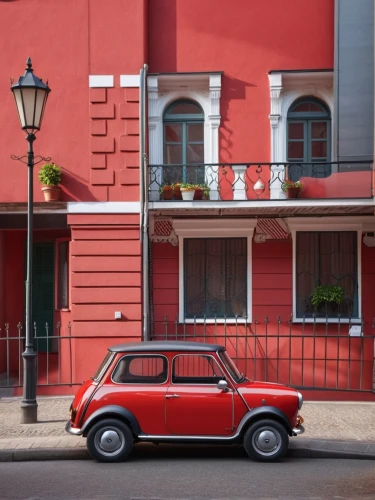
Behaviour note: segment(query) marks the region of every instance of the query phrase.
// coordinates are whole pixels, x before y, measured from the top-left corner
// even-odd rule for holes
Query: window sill
[[[69,308],[65,308],[57,309],[57,308],[53,311],[56,312],[71,312],[71,309]]]
[[[182,321],[179,322],[179,324],[187,324],[191,325],[198,324],[218,324],[222,325],[227,324],[250,324],[251,320],[250,319],[240,318],[234,319],[236,318],[229,318],[205,319],[197,318],[195,319],[186,319]]]
[[[312,318],[297,318],[293,317],[293,323],[300,324],[335,324],[361,324],[361,319],[359,318],[351,318],[350,320],[347,318]]]

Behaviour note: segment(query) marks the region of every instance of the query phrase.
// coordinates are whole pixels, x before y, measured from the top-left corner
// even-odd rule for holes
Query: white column
[[[270,93],[270,115],[269,115],[271,127],[271,163],[278,163],[283,161],[282,148],[283,147],[280,141],[280,133],[279,129],[281,118],[281,107],[282,99],[281,95],[282,87],[282,75],[278,73],[269,75]],[[270,171],[270,199],[275,199],[286,198],[281,188],[285,176],[285,167],[282,165],[272,165]]]
[[[234,177],[233,188],[234,186],[233,199],[236,200],[245,200],[247,199],[245,186],[246,188],[245,177],[246,169],[246,165],[233,165],[232,168],[234,173]]]

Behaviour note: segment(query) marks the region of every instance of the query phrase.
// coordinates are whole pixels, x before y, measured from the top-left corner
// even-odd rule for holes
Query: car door
[[[180,354],[173,357],[171,383],[168,388],[165,401],[166,415],[166,425],[168,432],[175,435],[218,436],[225,436],[233,434],[233,405],[234,393],[231,388],[226,392],[218,388],[217,383],[221,380],[226,379],[214,356],[205,354]]]
[[[156,435],[166,433],[165,424],[165,398],[168,385],[168,359],[165,355],[149,353],[151,354],[132,354],[124,355],[118,362],[114,370],[112,377],[112,382],[117,385],[117,390],[111,387],[111,394],[108,400],[108,404],[117,404],[129,410],[136,418],[143,432]]]

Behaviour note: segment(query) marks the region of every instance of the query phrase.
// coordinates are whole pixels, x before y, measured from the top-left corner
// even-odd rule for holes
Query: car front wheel
[[[115,419],[106,419],[100,421],[93,426],[88,433],[87,438],[87,448],[92,458],[100,462],[116,462],[123,461],[127,458],[131,451],[133,446],[133,436],[128,426],[124,423]]]
[[[288,449],[289,437],[285,428],[279,423],[273,420],[260,420],[251,425],[244,435],[244,448],[249,457],[255,460],[265,462],[269,462],[277,460],[283,457],[286,453]]]

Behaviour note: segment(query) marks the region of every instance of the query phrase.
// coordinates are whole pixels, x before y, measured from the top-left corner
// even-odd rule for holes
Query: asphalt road
[[[195,500],[222,499],[241,500],[259,498],[266,499],[323,498],[375,498],[375,462],[363,460],[301,459],[286,459],[281,463],[263,464],[250,461],[239,448],[193,448],[182,451],[175,447],[161,446],[145,447],[134,454],[129,462],[118,464],[99,464],[89,460],[9,463],[0,464],[0,500],[21,499],[35,500],[40,499],[67,500],[183,499]]]

